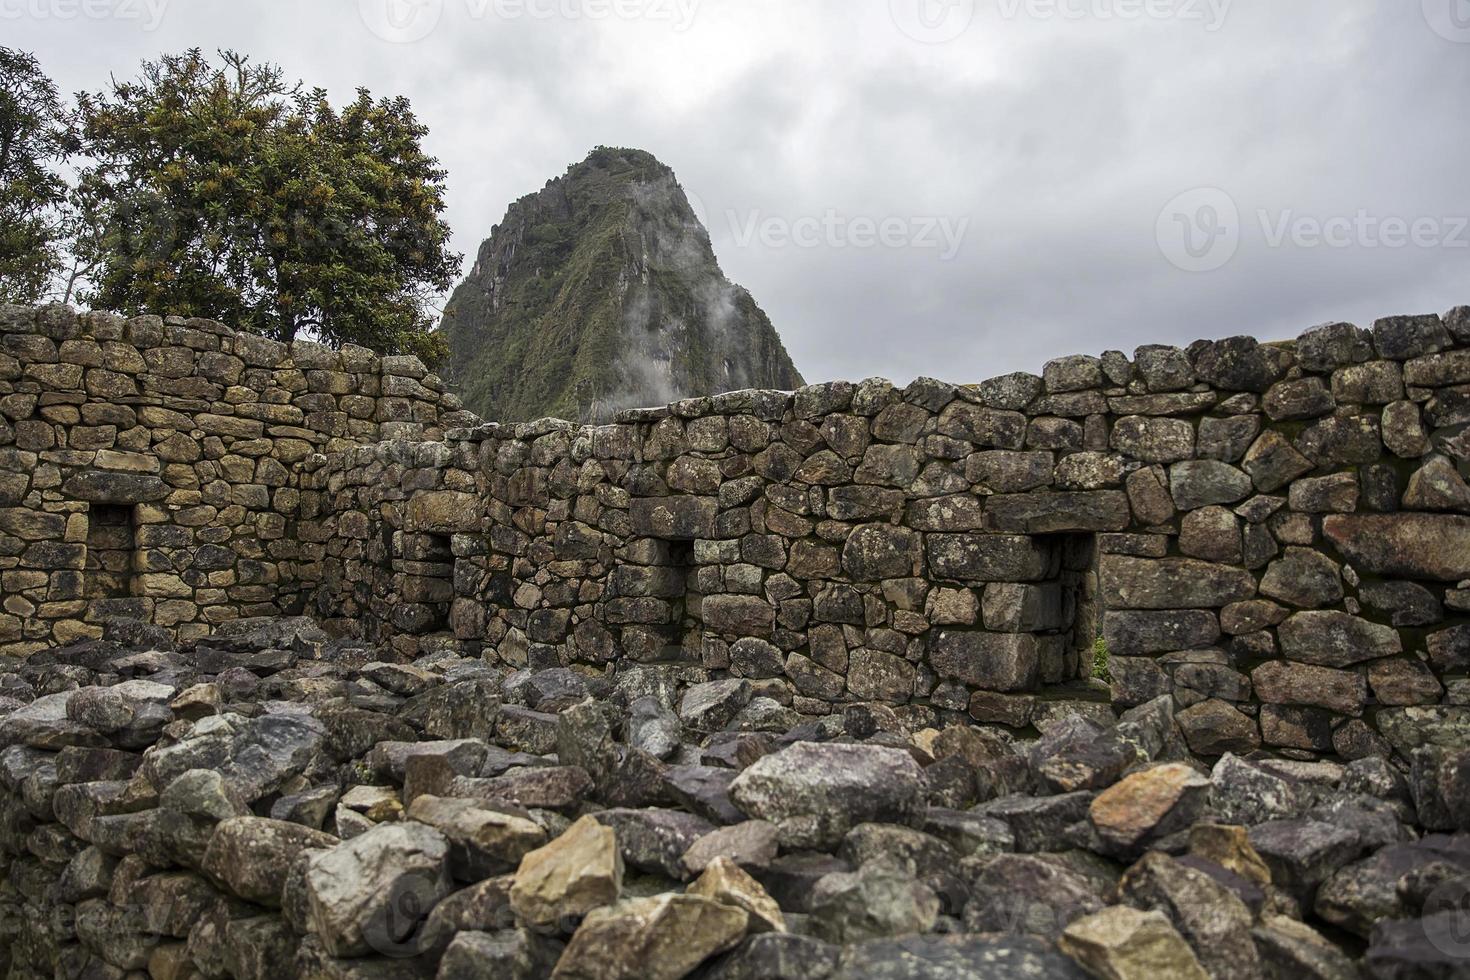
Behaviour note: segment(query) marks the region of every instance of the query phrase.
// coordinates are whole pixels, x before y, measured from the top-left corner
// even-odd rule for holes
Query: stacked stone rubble
[[[915,731],[880,704],[806,720],[739,680],[714,680],[704,668],[618,663],[608,675],[501,667],[444,650],[409,662],[386,647],[332,640],[308,619],[235,620],[192,647],[176,652],[162,628],[111,622],[106,639],[41,650],[0,670],[0,974],[12,980],[401,980],[680,980],[874,980],[993,980],[997,977],[1402,978],[1464,976],[1470,872],[1470,726],[1403,760],[1299,761],[1228,754],[1210,766],[1191,759],[1168,695],[1113,717],[1052,716],[1034,741],[971,723]]]

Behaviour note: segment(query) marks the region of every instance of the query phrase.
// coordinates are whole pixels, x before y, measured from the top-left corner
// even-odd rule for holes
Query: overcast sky
[[[33,50],[64,90],[95,89],[164,51],[233,46],[346,100],[356,86],[408,97],[431,130],[428,146],[448,170],[448,217],[467,263],[511,200],[536,189],[599,144],[644,147],[672,166],[704,214],[723,268],[765,307],[807,380],[926,374],[963,382],[1040,366],[1055,355],[1242,334],[1284,338],[1321,321],[1445,310],[1470,298],[1470,0],[370,0],[0,0],[2,43]]]

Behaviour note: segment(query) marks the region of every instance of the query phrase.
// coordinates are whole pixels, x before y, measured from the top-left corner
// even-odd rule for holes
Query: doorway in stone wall
[[[133,566],[136,543],[134,507],[125,505],[91,504],[89,508],[83,595],[88,600],[121,599],[133,596]]]

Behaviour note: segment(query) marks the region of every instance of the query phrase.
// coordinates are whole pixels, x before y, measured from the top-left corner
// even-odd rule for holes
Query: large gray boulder
[[[880,746],[799,742],[750,766],[730,786],[731,799],[747,816],[777,824],[784,849],[835,848],[849,830],[861,823],[908,823],[922,804],[924,792],[923,774],[909,752]]]
[[[940,899],[931,889],[906,871],[875,862],[863,866],[857,872],[829,874],[818,881],[812,895],[812,924],[820,937],[836,944],[847,944],[873,939],[926,933],[933,928],[940,910]]]
[[[449,844],[440,832],[417,822],[383,823],[313,858],[306,871],[310,926],[332,956],[351,957],[374,953],[390,955],[414,948],[416,932],[435,904],[451,891],[448,863]]]
[[[203,870],[238,897],[259,905],[278,907],[281,903],[282,888],[294,860],[302,850],[333,847],[339,842],[334,836],[296,824],[250,816],[240,816],[223,821],[215,828],[203,860]]]

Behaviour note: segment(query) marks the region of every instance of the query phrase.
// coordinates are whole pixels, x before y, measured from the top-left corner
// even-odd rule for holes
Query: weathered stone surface
[[[731,798],[748,816],[776,824],[784,848],[835,846],[852,827],[865,822],[906,822],[916,811],[923,792],[921,773],[913,758],[903,751],[883,747],[800,742],[755,763],[741,774],[730,787]]]
[[[551,929],[565,920],[586,915],[593,910],[617,901],[621,893],[624,868],[613,829],[602,826],[592,815],[582,818],[550,843],[525,855],[517,871],[510,893],[511,906],[520,920],[539,930]]]
[[[521,817],[484,808],[472,801],[451,799],[422,795],[414,800],[408,810],[408,818],[433,828],[443,834],[449,845],[449,864],[452,875],[461,880],[476,881],[515,869],[526,854],[546,843],[546,832],[537,824]]]
[[[1188,459],[1193,455],[1195,443],[1194,427],[1184,420],[1138,416],[1130,416],[1118,420],[1113,427],[1110,447],[1136,460],[1151,463],[1173,463]]]
[[[709,980],[826,980],[837,966],[839,948],[815,938],[784,933],[760,933],[749,937],[732,952],[712,962],[709,968]]]
[[[1094,794],[1088,790],[1048,797],[1031,797],[1017,793],[1001,797],[978,807],[976,813],[1004,822],[1013,833],[1016,850],[1022,852],[1047,851],[1064,830],[1085,819]]]
[[[941,578],[975,582],[1002,581],[1036,581],[1047,577],[1052,573],[1054,557],[1044,545],[1030,538],[1017,535],[973,534],[929,534],[926,541],[929,565],[932,573]]]
[[[454,491],[439,491],[417,494],[411,499],[406,513],[405,529],[413,532],[456,533],[468,533],[478,530],[481,510],[479,498],[469,493]]]
[[[1251,675],[1255,693],[1260,700],[1273,704],[1304,705],[1322,707],[1347,715],[1356,716],[1361,714],[1367,702],[1368,691],[1366,678],[1360,673],[1295,663],[1271,662],[1256,668]]]
[[[1283,654],[1289,659],[1308,664],[1341,668],[1402,653],[1402,641],[1394,630],[1345,613],[1333,611],[1308,611],[1294,614],[1280,625],[1278,630]]]
[[[1303,368],[1312,371],[1330,371],[1342,366],[1368,360],[1374,356],[1371,331],[1361,328],[1349,323],[1332,323],[1312,328],[1301,335],[1297,341],[1298,358]]]
[[[1257,490],[1263,493],[1272,493],[1313,469],[1313,463],[1294,448],[1284,436],[1274,430],[1268,430],[1251,446],[1242,463],[1242,467],[1251,477]]]
[[[1199,980],[1205,980],[1209,977],[1192,950],[1161,912],[1145,912],[1125,906],[1112,906],[1069,925],[1057,943],[1060,948],[1094,974],[1116,980],[1140,980],[1165,976]]]
[[[1211,809],[1220,822],[1251,826],[1275,819],[1298,816],[1307,810],[1311,797],[1304,788],[1280,775],[1232,754],[1226,754],[1212,769]]]
[[[1089,808],[1089,818],[1101,841],[1118,857],[1132,856],[1148,840],[1164,836],[1188,825],[1197,818],[1208,796],[1211,781],[1190,766],[1179,764],[1165,764],[1133,774],[1100,793]]]
[[[858,527],[848,537],[843,549],[843,568],[854,581],[875,581],[912,575],[917,572],[921,560],[919,535],[907,529],[875,524]]]
[[[1271,563],[1261,581],[1260,590],[1262,594],[1302,609],[1315,609],[1333,605],[1341,601],[1344,595],[1340,569],[1331,559],[1317,551],[1293,547],[1287,549],[1284,557]]]
[[[1360,486],[1357,474],[1349,472],[1320,478],[1299,480],[1290,487],[1289,499],[1292,510],[1305,514],[1336,513],[1351,513],[1358,509],[1360,498]]]
[[[1034,634],[941,630],[932,634],[929,660],[932,666],[940,675],[983,690],[1006,692],[1030,690],[1037,684],[1041,663],[1041,653],[1038,639]]]
[[[745,934],[749,916],[744,910],[700,896],[667,894],[648,898],[634,898],[593,910],[577,929],[551,977],[562,980],[679,980],[707,958],[734,947]]]
[[[750,682],[733,678],[732,680],[714,681],[690,687],[685,693],[680,703],[679,717],[683,724],[695,731],[712,732],[723,730],[750,701],[753,694]]]
[[[775,608],[766,600],[754,596],[738,595],[716,595],[705,598],[701,605],[701,613],[708,628],[714,631],[737,637],[752,637],[769,638],[775,629]]]
[[[1261,964],[1251,936],[1254,914],[1234,891],[1204,871],[1154,850],[1125,873],[1118,886],[1119,896],[1134,907],[1159,911],[1166,915],[1194,950],[1209,976],[1249,979],[1261,975]]]
[[[714,830],[714,826],[702,817],[670,809],[648,808],[644,809],[614,809],[601,811],[596,816],[598,822],[614,830],[624,865],[643,872],[680,880],[687,878],[689,874],[682,858],[694,843]]]
[[[1387,317],[1376,321],[1373,328],[1374,344],[1380,356],[1392,360],[1407,360],[1428,355],[1452,346],[1453,340],[1438,315],[1416,315]]]
[[[1251,843],[1270,867],[1275,883],[1300,895],[1309,895],[1334,872],[1358,856],[1362,848],[1360,836],[1352,830],[1317,821],[1292,819],[1272,821],[1255,826],[1250,831]]]
[[[1463,936],[1464,912],[1461,908],[1426,915],[1423,919],[1386,920],[1375,925],[1366,958],[1369,969],[1375,977],[1393,978],[1421,976],[1452,977],[1464,970],[1465,953]]]
[[[562,950],[560,945],[525,931],[493,933],[477,931],[462,931],[457,933],[441,959],[437,975],[438,980],[533,980],[550,975]]]
[[[1215,608],[1252,598],[1256,591],[1255,579],[1246,571],[1228,566],[1187,559],[1154,560],[1108,555],[1101,558],[1100,573],[1105,602],[1112,608],[1153,610]]]
[[[634,498],[630,514],[634,533],[645,536],[673,540],[689,540],[714,537],[714,524],[718,503],[714,498],[682,496],[659,498]]]
[[[1216,614],[1208,610],[1146,611],[1120,611],[1110,610],[1105,613],[1103,634],[1111,652],[1121,655],[1147,654],[1206,648],[1220,638],[1220,622]]]
[[[775,824],[760,820],[752,820],[711,831],[694,842],[683,855],[683,864],[691,874],[699,875],[717,858],[728,858],[747,871],[763,871],[776,858],[779,848],[779,829]]]
[[[687,894],[700,896],[743,910],[749,914],[749,931],[754,932],[786,932],[784,917],[779,906],[759,884],[747,874],[729,857],[721,856],[714,859],[687,890]]]
[[[1240,522],[1234,514],[1224,507],[1212,506],[1188,512],[1182,519],[1179,540],[1180,551],[1187,556],[1213,562],[1238,565],[1244,563],[1244,541]]]
[[[1403,498],[1404,507],[1411,510],[1457,512],[1464,513],[1470,510],[1470,488],[1450,461],[1441,456],[1432,456],[1411,477]]]
[[[830,873],[817,882],[812,898],[812,923],[820,937],[830,942],[841,944],[928,932],[934,926],[941,904],[932,890],[906,873],[881,864],[866,864],[855,873]]]
[[[339,842],[336,837],[299,825],[261,818],[241,816],[224,820],[216,827],[203,860],[203,870],[241,898],[259,905],[278,908],[288,871],[298,855],[309,849],[331,848]]]
[[[1264,395],[1262,406],[1268,417],[1274,421],[1290,421],[1316,418],[1329,413],[1335,408],[1337,391],[1336,376],[1334,376],[1334,391],[1329,392],[1325,383],[1319,377],[1309,377],[1277,383]],[[1350,401],[1354,399],[1344,398],[1341,400]]]
[[[1200,460],[1174,464],[1169,470],[1171,491],[1176,507],[1183,511],[1193,510],[1211,505],[1236,503],[1252,493],[1252,481],[1248,475],[1235,467],[1215,460]]]
[[[448,846],[442,835],[420,823],[381,824],[361,835],[314,856],[305,869],[311,927],[331,955],[351,957],[377,952],[391,953],[412,937],[421,919],[451,890],[447,865]]]
[[[1195,357],[1195,371],[1201,379],[1224,390],[1233,391],[1265,392],[1285,374],[1294,359],[1280,348],[1262,345],[1250,337],[1234,337],[1202,345]]]
[[[1459,581],[1470,577],[1470,518],[1421,514],[1397,514],[1393,515],[1332,515],[1323,519],[1323,532],[1328,541],[1361,569],[1372,574],[1444,581]]]

